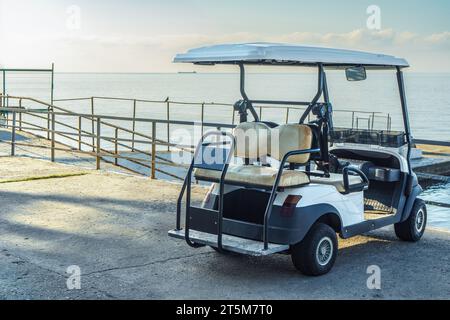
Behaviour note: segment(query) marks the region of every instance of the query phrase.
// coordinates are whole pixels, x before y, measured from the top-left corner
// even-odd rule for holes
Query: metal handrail
[[[203,105],[208,106],[224,106],[231,107],[234,105],[229,103],[215,102],[191,102],[172,100],[169,99],[165,100],[153,100],[133,98],[114,97],[94,96],[92,97],[72,98],[54,99],[55,102],[80,101],[87,101],[93,99],[121,101],[151,103],[163,104],[168,102],[171,104],[173,104],[199,106]],[[294,102],[286,102],[283,104],[289,107],[284,107],[276,106],[272,105],[271,101],[260,101],[256,100],[255,102],[258,104],[257,108],[270,109],[283,109],[300,110],[304,111],[307,108],[296,107]],[[362,111],[358,111],[347,109],[338,109],[332,111],[337,112],[350,113],[354,112],[364,114],[387,114],[383,112]]]
[[[221,107],[225,106],[230,108],[233,112],[232,115],[231,124],[234,125],[236,120],[236,114],[234,111],[233,105],[228,103],[204,102],[191,102],[172,100],[168,97],[164,100],[155,100],[120,97],[93,96],[92,97],[71,98],[63,99],[57,99],[53,101],[90,101],[92,112],[93,115],[94,111],[95,100],[125,101],[126,102],[133,102],[133,117],[136,117],[136,111],[137,103],[151,103],[161,105],[165,105],[166,110],[167,130],[167,136],[170,137],[171,115],[171,107],[179,105],[186,105],[201,108],[201,123],[205,123],[205,107]],[[284,101],[284,102],[264,100],[253,100],[254,110],[259,109],[259,117],[262,121],[263,110],[283,110],[285,113],[285,119],[286,123],[289,123],[291,111],[296,111],[305,112],[307,103]],[[352,128],[354,127],[356,115],[366,115],[372,119],[367,121],[371,123],[373,129],[375,117],[386,118],[386,130],[391,131],[391,119],[390,115],[383,112],[375,111],[358,111],[346,109],[335,109],[334,113],[344,113],[351,114],[352,120]],[[133,131],[135,128],[135,121],[133,121]],[[299,107],[299,105],[305,105],[305,107]],[[308,122],[310,119],[310,113],[308,116]],[[170,146],[168,146],[168,151],[170,151]]]
[[[177,145],[170,142],[170,125],[193,126],[198,124],[202,125],[202,134],[204,127],[234,129],[235,112],[233,110],[233,119],[232,124],[205,122],[205,106],[231,106],[231,104],[213,103],[200,103],[173,101],[167,99],[163,101],[123,98],[99,97],[60,99],[56,101],[90,100],[92,104],[95,99],[115,99],[123,101],[133,101],[134,108],[133,117],[126,117],[95,114],[92,107],[92,113],[77,113],[62,107],[30,97],[24,97],[0,94],[0,99],[17,100],[19,105],[0,108],[0,111],[13,113],[13,117],[17,113],[19,118],[11,120],[7,116],[7,124],[13,122],[14,126],[6,126],[9,128],[23,130],[30,130],[34,132],[41,131],[47,134],[46,138],[54,144],[53,136],[57,135],[65,139],[78,142],[78,148],[81,152],[82,147],[89,147],[95,153],[97,143],[95,131],[96,122],[100,121],[100,126],[106,126],[117,132],[115,137],[107,137],[99,134],[100,141],[105,140],[115,145],[118,153],[118,146],[132,152],[141,152],[152,157],[152,164],[158,159],[169,164],[170,161],[157,155],[153,157],[152,152],[146,152],[138,149],[134,144],[151,144],[152,150],[157,146],[165,146],[169,152],[171,147],[175,147],[182,151],[193,152],[195,145]],[[174,120],[170,119],[170,104],[179,104],[201,106],[202,110],[201,122]],[[167,119],[136,118],[136,102],[145,102],[166,103],[167,109]],[[167,140],[157,138],[153,133],[149,135],[135,130],[137,122],[152,123],[152,126],[161,125],[167,126]],[[370,114],[370,121],[373,127],[374,117],[384,117],[382,112],[370,112],[347,110],[335,110],[335,112],[344,112],[351,113],[354,118],[356,114]],[[31,117],[35,117],[47,121],[47,128],[22,119],[22,114],[27,114]],[[78,117],[78,127],[53,119],[57,116]],[[44,106],[41,110],[24,108],[24,102],[32,102]],[[112,123],[106,120],[127,121],[133,124],[132,129]],[[289,123],[289,114],[291,110],[304,110],[304,108],[298,108],[294,106],[286,106],[286,122]],[[427,144],[448,145],[449,142],[443,142],[423,140],[416,140],[416,143],[426,142]],[[92,121],[92,130],[82,129],[82,120]],[[132,135],[131,139],[125,139],[118,136],[121,131]],[[280,109],[280,107],[268,106],[258,106],[262,115],[262,109]],[[55,125],[61,126],[67,130],[54,130]],[[389,130],[391,125],[391,119],[389,114],[387,115]],[[88,137],[92,137],[92,144],[84,140]],[[117,157],[113,164],[118,165]],[[52,161],[55,159],[52,150]],[[155,172],[152,168],[152,177]],[[49,148],[55,150],[53,146]],[[18,121],[19,125],[14,124]]]
[[[90,155],[95,154],[97,159],[97,167],[99,170],[100,164],[100,158],[106,155],[101,153],[100,141],[103,140],[114,142],[117,152],[117,146],[125,147],[138,152],[152,156],[152,178],[155,178],[155,170],[171,176],[175,176],[154,167],[158,163],[160,163],[164,165],[186,167],[164,158],[156,156],[156,145],[172,147],[178,147],[181,149],[191,148],[194,146],[180,146],[161,140],[156,139],[156,124],[162,124],[187,125],[192,126],[198,123],[191,121],[181,121],[154,119],[131,117],[123,117],[80,113],[76,113],[68,110],[34,98],[13,96],[3,96],[13,100],[15,99],[19,101],[19,107],[11,106],[0,108],[0,111],[13,113],[13,120],[6,119],[13,122],[13,126],[7,125],[8,128],[12,128],[14,135],[11,143],[13,155],[15,146],[20,144],[15,142],[15,138],[16,122],[15,115],[19,113],[19,127],[21,130],[42,131],[47,132],[47,138],[53,142],[50,148],[52,153],[51,158],[54,162],[54,151],[62,149],[55,147],[55,133],[66,139],[74,141],[78,141],[80,152],[82,144],[93,148],[93,153],[85,153]],[[138,122],[152,123],[152,135],[149,136],[102,120],[114,120]],[[134,143],[146,143],[148,142],[140,140],[136,142],[135,135],[151,140],[148,143],[152,145],[152,152],[148,153],[144,151],[136,149]],[[55,116],[78,117],[80,123],[79,128],[55,120]],[[47,121],[47,128],[22,120],[22,114],[27,114]],[[87,119],[93,122],[93,129],[96,122],[97,124],[97,135],[92,129],[92,133],[81,129],[81,119]],[[102,136],[99,131],[101,125],[106,125],[116,130],[116,137],[110,137]],[[45,106],[44,110],[29,109],[23,108],[23,101],[30,101]],[[219,123],[202,123],[202,127],[228,128],[232,128],[235,126]],[[118,130],[124,131],[132,134],[134,139],[118,139],[117,134]],[[55,130],[55,123],[71,130],[77,130],[78,134],[61,130]],[[118,165],[117,158],[125,159],[125,157],[112,154],[108,151],[108,156],[116,157],[115,164]],[[90,144],[82,140],[83,137],[92,137],[94,143]],[[125,141],[132,142],[132,148],[118,141]],[[126,158],[126,160],[136,163],[135,159]],[[74,151],[72,148],[65,151]],[[157,163],[156,159],[163,161]],[[23,124],[29,125],[25,128]],[[78,140],[74,138],[74,136],[78,137]]]
[[[235,137],[229,133],[218,131],[220,132],[209,132],[202,136],[202,138],[198,144],[196,149],[190,166],[180,194],[177,203],[177,222],[176,226],[177,230],[181,230],[181,205],[185,192],[186,194],[186,204],[185,227],[185,239],[188,245],[192,247],[197,247],[197,245],[191,241],[189,233],[190,229],[190,213],[191,191],[191,182],[193,171],[195,167],[195,162],[200,151],[203,150],[204,142],[208,137],[213,136],[229,137],[231,141],[230,149],[221,172],[221,176],[219,190],[218,217],[217,233],[218,239],[217,243],[219,251],[223,250],[222,242],[223,236],[223,213],[224,203],[225,181],[225,177],[227,173],[229,165],[235,150]]]

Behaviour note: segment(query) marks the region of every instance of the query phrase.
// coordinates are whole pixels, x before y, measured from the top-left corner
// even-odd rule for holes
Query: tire
[[[416,242],[421,239],[425,232],[427,221],[427,210],[425,202],[423,200],[417,199],[415,202],[410,214],[409,218],[405,221],[401,223],[395,224],[395,232],[398,238],[404,241],[411,242]]]
[[[338,249],[338,242],[336,232],[329,225],[322,223],[316,223],[310,230],[304,239],[299,243],[291,247],[291,256],[294,266],[305,275],[312,276],[320,276],[328,273],[332,268],[336,260]]]

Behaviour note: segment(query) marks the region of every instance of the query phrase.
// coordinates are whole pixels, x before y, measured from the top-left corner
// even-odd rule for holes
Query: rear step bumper
[[[222,245],[225,250],[251,256],[265,256],[286,251],[290,249],[289,245],[281,245],[269,243],[269,249],[265,251],[263,242],[251,240],[223,234]],[[193,230],[190,230],[190,240],[198,244],[201,244],[218,248],[217,239],[217,235],[210,234]],[[185,239],[185,230],[169,230],[169,236],[179,239]]]

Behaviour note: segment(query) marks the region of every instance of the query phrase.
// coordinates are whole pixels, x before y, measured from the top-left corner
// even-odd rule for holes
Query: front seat
[[[337,190],[338,192],[342,193],[346,193],[346,190],[344,184],[344,177],[342,174],[330,173],[330,177],[312,177],[311,179],[311,183],[316,184],[327,185],[334,186]],[[349,175],[349,184],[351,185],[361,184],[364,181],[358,176]]]

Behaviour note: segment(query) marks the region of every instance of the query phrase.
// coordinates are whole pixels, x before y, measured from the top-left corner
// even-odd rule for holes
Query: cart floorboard
[[[269,250],[264,250],[263,242],[241,238],[223,234],[223,249],[242,254],[254,256],[265,256],[286,251],[290,249],[289,245],[269,244]],[[216,247],[217,247],[217,235],[210,234],[193,230],[190,230],[190,238],[194,243]],[[185,239],[185,230],[169,230],[169,236],[180,239]]]

